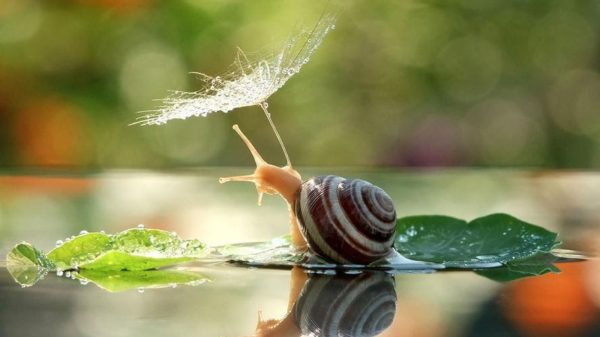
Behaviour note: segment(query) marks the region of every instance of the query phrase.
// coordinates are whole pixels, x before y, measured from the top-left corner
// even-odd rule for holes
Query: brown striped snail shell
[[[311,248],[313,252],[329,261],[340,264],[370,264],[393,253],[393,244],[396,216],[392,200],[382,189],[360,179],[347,179],[331,175],[312,178],[303,183],[300,174],[293,169],[289,161],[285,167],[277,167],[265,161],[236,124],[234,129],[242,139],[250,151],[257,166],[253,174],[248,175],[220,178],[220,182],[237,181],[251,182],[255,184],[259,195],[259,206],[263,194],[279,194],[287,201],[290,214],[290,230],[292,244],[299,249]]]
[[[293,310],[294,320],[302,335],[311,336],[334,337],[340,336],[369,337],[376,336],[385,330],[392,324],[396,310],[396,296],[394,278],[388,274],[381,272],[375,272],[358,275],[337,275],[333,276],[321,275],[311,275],[296,303]]]
[[[358,179],[347,179],[337,176],[329,175],[325,176],[314,177],[303,183],[298,191],[294,206],[294,211],[303,235],[311,249],[318,255],[336,263],[349,264],[368,264],[389,255],[392,249],[395,231],[396,214],[392,200],[387,193],[380,188],[364,180]]]

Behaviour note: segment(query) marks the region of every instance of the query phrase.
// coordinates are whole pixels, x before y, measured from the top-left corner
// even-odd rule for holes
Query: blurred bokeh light
[[[270,99],[270,107],[296,166],[497,166],[594,168],[600,166],[600,3],[595,0],[529,2],[498,0],[481,2],[457,0],[367,1],[333,1],[326,5],[319,1],[215,0],[82,0],[60,1],[5,0],[0,3],[0,165],[4,167],[71,166],[87,168],[161,168],[191,166],[247,165],[251,161],[229,126],[238,122],[270,161],[283,164],[283,157],[263,115],[256,107],[153,127],[128,126],[137,118],[136,112],[156,108],[172,90],[198,90],[202,84],[190,72],[221,74],[232,64],[238,46],[255,57],[273,50],[300,26],[311,26],[325,9],[340,12],[336,31],[329,35],[304,70]]]

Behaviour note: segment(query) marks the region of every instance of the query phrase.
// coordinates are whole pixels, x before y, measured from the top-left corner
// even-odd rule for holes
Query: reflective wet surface
[[[154,336],[177,335],[221,336],[600,336],[600,266],[594,257],[584,262],[558,263],[561,272],[502,284],[470,271],[425,271],[392,275],[381,272],[330,275],[307,273],[301,269],[258,269],[223,263],[186,265],[186,272],[197,273],[210,280],[194,286],[184,285],[139,291],[135,289],[116,293],[108,292],[91,283],[82,286],[79,281],[51,274],[33,287],[23,288],[16,284],[0,262],[0,336]],[[179,171],[177,172],[110,172],[85,175],[45,172],[25,175],[21,172],[6,172],[0,179],[0,260],[19,241],[25,240],[48,252],[59,240],[84,230],[116,232],[139,224],[174,231],[185,238],[196,238],[211,245],[269,240],[287,231],[287,214],[284,202],[278,198],[265,198],[262,207],[256,207],[256,194],[252,185],[219,185],[217,176],[241,173],[244,169]],[[582,251],[591,256],[596,254],[600,236],[600,174],[506,171],[453,171],[395,172],[335,170],[340,175],[367,179],[385,189],[395,200],[399,215],[426,214],[444,214],[468,219],[495,212],[506,212],[559,233],[565,247]],[[307,176],[333,172],[303,170]]]

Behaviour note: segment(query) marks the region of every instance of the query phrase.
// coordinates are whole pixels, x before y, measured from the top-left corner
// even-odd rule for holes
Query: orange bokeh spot
[[[599,316],[598,310],[586,285],[586,270],[590,263],[564,263],[558,265],[562,272],[558,274],[547,274],[543,276],[526,279],[514,283],[508,290],[504,305],[505,314],[522,333],[527,336],[570,337],[578,336],[590,326]]]
[[[7,188],[13,192],[16,190],[24,190],[28,192],[32,191],[46,193],[58,193],[81,194],[89,192],[91,188],[95,185],[95,181],[90,179],[84,178],[54,177],[24,176],[0,176],[0,189]]]
[[[45,99],[31,104],[20,110],[15,118],[13,133],[19,156],[22,165],[35,166],[51,166],[80,165],[86,153],[87,135],[84,121],[80,113],[73,107],[60,100],[52,99]]]

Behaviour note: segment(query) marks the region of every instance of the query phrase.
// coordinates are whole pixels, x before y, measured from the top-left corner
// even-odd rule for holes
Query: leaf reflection
[[[112,292],[120,292],[135,289],[142,291],[145,289],[174,288],[178,285],[185,285],[196,286],[209,280],[200,274],[195,272],[175,270],[158,270],[136,271],[108,271],[82,270],[74,274],[76,279],[79,279],[80,283],[84,284],[90,282],[107,291]]]

